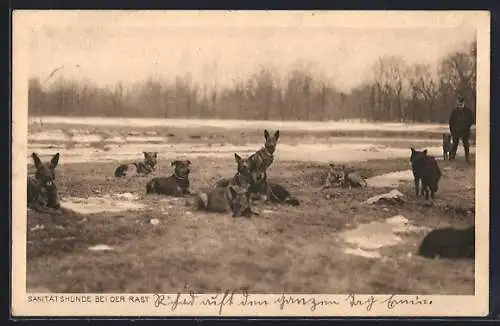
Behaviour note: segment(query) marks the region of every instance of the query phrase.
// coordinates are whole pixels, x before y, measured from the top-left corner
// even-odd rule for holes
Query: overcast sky
[[[311,68],[321,72],[343,90],[347,90],[364,79],[370,66],[376,58],[382,55],[400,55],[408,62],[434,63],[446,53],[457,49],[474,38],[476,30],[470,19],[464,14],[451,15],[442,13],[429,15],[410,13],[405,15],[357,14],[315,15],[256,13],[209,13],[146,13],[124,15],[102,14],[71,15],[65,14],[40,15],[31,21],[29,30],[30,75],[46,79],[54,69],[63,66],[54,76],[87,78],[100,85],[110,84],[120,81],[127,83],[139,81],[150,76],[168,78],[190,72],[195,81],[212,83],[216,79],[219,85],[230,83],[235,79],[244,78],[261,64],[272,66],[282,74],[300,62],[312,63]]]

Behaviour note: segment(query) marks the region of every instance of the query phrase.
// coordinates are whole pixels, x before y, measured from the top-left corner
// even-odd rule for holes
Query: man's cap
[[[457,102],[461,103],[465,102],[465,101],[464,97],[459,95],[457,98]]]

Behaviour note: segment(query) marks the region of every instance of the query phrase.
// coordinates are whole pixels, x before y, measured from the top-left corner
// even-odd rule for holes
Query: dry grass
[[[282,183],[301,200],[301,207],[277,206],[264,207],[275,211],[250,219],[233,219],[229,215],[192,213],[183,201],[159,201],[159,197],[142,195],[141,201],[150,204],[149,208],[140,212],[106,213],[83,216],[73,213],[50,215],[28,211],[27,287],[45,287],[55,292],[176,292],[188,283],[199,292],[210,292],[230,288],[236,289],[246,287],[254,293],[343,293],[376,294],[380,293],[457,294],[472,294],[474,290],[474,261],[428,260],[414,255],[422,235],[411,237],[407,243],[381,251],[391,259],[384,261],[343,254],[337,232],[363,222],[379,220],[401,213],[414,223],[430,227],[465,226],[472,224],[475,217],[465,212],[474,208],[474,167],[463,162],[460,156],[456,162],[439,162],[444,174],[435,205],[429,208],[415,199],[411,185],[403,185],[400,190],[409,195],[409,201],[401,207],[361,206],[360,202],[386,189],[328,189],[334,199],[327,200],[320,186],[327,172],[327,165],[275,161],[269,172],[272,180]],[[71,164],[58,167],[58,182],[62,196],[86,196],[116,192],[133,192],[144,194],[147,178],[117,179],[112,177],[115,165],[104,164]],[[208,186],[219,178],[232,176],[235,166],[234,160],[200,158],[193,161],[191,180],[194,189]],[[366,177],[408,168],[407,158],[352,164]],[[86,249],[93,244],[106,244],[114,247],[113,251],[93,252]],[[170,164],[160,159],[159,175],[171,174]],[[161,222],[155,227],[149,222],[152,217]],[[29,231],[36,225],[44,225],[45,229]],[[412,258],[407,257],[408,251],[414,254]]]

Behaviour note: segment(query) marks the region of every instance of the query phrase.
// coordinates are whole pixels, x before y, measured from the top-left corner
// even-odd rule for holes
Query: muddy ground
[[[410,182],[404,182],[397,188],[407,196],[407,202],[400,206],[361,205],[362,201],[393,188],[338,189],[322,190],[321,186],[328,169],[327,164],[275,160],[269,172],[270,180],[284,184],[302,203],[299,207],[272,205],[258,207],[262,215],[251,219],[234,219],[224,214],[200,214],[185,205],[184,201],[145,195],[145,184],[153,176],[117,180],[112,176],[117,163],[84,163],[59,165],[57,175],[61,197],[85,197],[127,192],[138,195],[144,209],[111,213],[104,212],[87,215],[66,212],[52,215],[28,211],[27,279],[28,291],[34,288],[57,292],[176,292],[187,283],[197,291],[206,293],[229,288],[245,288],[254,293],[349,293],[372,294],[392,293],[401,294],[474,294],[474,262],[470,260],[430,260],[416,256],[417,246],[426,233],[407,234],[400,244],[379,249],[384,259],[368,258],[344,253],[345,245],[338,235],[363,223],[381,221],[394,215],[403,215],[415,225],[429,227],[465,227],[474,223],[474,164],[467,165],[460,154],[456,162],[438,162],[444,174],[434,206],[427,206],[415,198]],[[190,158],[193,163],[191,180],[194,190],[210,185],[219,178],[234,175],[235,161],[229,154],[227,158],[215,157]],[[367,178],[385,173],[408,169],[408,157],[348,163]],[[170,161],[160,160],[157,175],[171,175]],[[87,249],[95,245],[107,245],[113,250],[95,251]]]

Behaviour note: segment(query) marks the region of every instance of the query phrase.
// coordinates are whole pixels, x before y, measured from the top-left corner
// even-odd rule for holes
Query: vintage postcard
[[[484,11],[86,11],[17,10],[13,13],[12,258],[12,316],[485,316],[488,312],[489,270],[489,152],[490,14]]]

